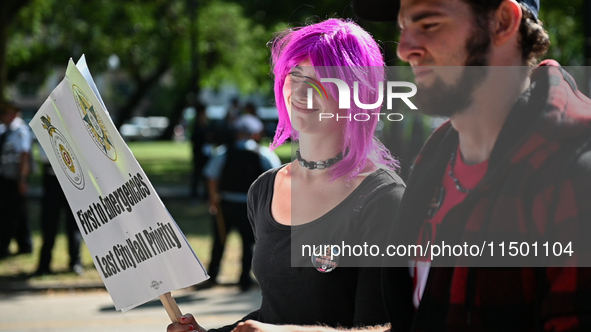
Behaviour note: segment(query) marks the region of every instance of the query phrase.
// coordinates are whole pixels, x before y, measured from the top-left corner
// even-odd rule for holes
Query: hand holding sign
[[[167,328],[167,332],[184,332],[189,331],[206,332],[207,330],[200,326],[195,319],[192,314],[187,314],[180,316],[178,322],[171,323]]]

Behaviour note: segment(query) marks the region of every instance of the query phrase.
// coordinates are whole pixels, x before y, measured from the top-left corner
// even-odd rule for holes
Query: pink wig
[[[345,158],[334,166],[331,172],[333,180],[345,175],[354,179],[369,161],[378,166],[385,166],[391,169],[396,169],[398,165],[389,152],[374,136],[379,117],[370,114],[380,112],[381,105],[374,109],[367,110],[357,107],[353,101],[353,81],[359,81],[359,100],[366,104],[374,104],[378,98],[378,83],[384,81],[384,71],[385,65],[379,47],[370,35],[355,23],[339,19],[330,19],[319,23],[295,29],[288,29],[277,36],[270,44],[272,55],[272,70],[275,78],[274,85],[275,98],[279,119],[274,139],[271,145],[273,149],[282,144],[289,138],[297,140],[300,134],[292,128],[284,101],[283,86],[286,77],[294,67],[308,58],[314,67],[318,81],[322,78],[337,78],[345,81],[350,88],[351,104],[348,114],[351,118],[360,113],[368,114],[370,121],[347,121],[344,134],[343,154]],[[334,83],[325,83],[324,86],[336,99],[339,91]],[[364,115],[357,118],[365,120],[368,116]]]

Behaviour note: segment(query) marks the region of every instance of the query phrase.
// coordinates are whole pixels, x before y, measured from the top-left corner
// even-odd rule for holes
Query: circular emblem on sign
[[[321,248],[314,248],[311,258],[312,264],[319,272],[326,273],[333,271],[337,267],[339,263],[339,253],[335,250],[338,248],[330,249],[334,246],[324,244],[319,246]]]
[[[72,160],[71,156],[67,149],[61,144],[59,144],[59,149],[62,157],[62,161],[64,162],[66,166],[71,172],[75,172],[75,167]]]
[[[51,143],[59,164],[62,170],[71,183],[78,189],[80,190],[84,189],[85,185],[84,178],[80,164],[70,145],[60,131],[55,128],[51,123],[51,119],[42,115],[41,119],[44,128],[47,129],[49,134]]]
[[[103,122],[97,113],[89,99],[83,91],[76,85],[72,85],[72,89],[76,103],[84,124],[91,137],[101,152],[110,159],[114,161],[117,160],[117,153],[111,137],[106,128]]]

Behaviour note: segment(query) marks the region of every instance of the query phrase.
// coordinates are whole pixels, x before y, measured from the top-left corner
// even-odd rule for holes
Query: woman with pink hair
[[[369,34],[352,21],[330,19],[319,23],[282,32],[271,43],[275,98],[280,120],[271,148],[279,146],[290,138],[298,143],[297,160],[265,173],[251,185],[248,196],[248,210],[256,241],[253,262],[253,271],[260,285],[263,296],[261,308],[240,320],[255,319],[265,323],[306,325],[321,324],[334,327],[347,327],[383,324],[388,322],[382,303],[379,264],[367,257],[355,260],[332,247],[326,244],[379,244],[384,241],[404,190],[404,183],[394,171],[398,165],[388,151],[374,136],[381,106],[379,102],[385,67],[379,47]],[[202,330],[191,314],[186,314],[178,322],[168,326],[168,332]],[[337,85],[322,79],[340,79],[350,87],[350,108],[339,108],[339,90]],[[237,323],[216,330],[229,331],[236,327]],[[361,108],[356,104],[376,106]]]

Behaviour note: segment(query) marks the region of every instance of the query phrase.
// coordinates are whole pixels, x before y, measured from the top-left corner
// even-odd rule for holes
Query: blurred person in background
[[[261,138],[264,133],[264,125],[262,121],[260,119],[257,114],[257,109],[254,103],[250,102],[246,104],[244,108],[244,112],[242,113],[238,119],[238,121],[245,121],[245,119],[249,119],[248,121],[256,122],[258,127],[259,122],[262,129],[258,137],[257,143],[259,143]]]
[[[44,150],[39,146],[43,170],[42,180],[43,190],[43,194],[41,202],[41,212],[40,223],[42,234],[43,242],[39,258],[38,266],[33,276],[39,276],[53,273],[51,268],[52,252],[59,227],[62,211],[65,222],[65,229],[68,242],[69,264],[70,271],[80,275],[84,272],[80,257],[81,234],[69,205],[53,169]]]
[[[240,106],[239,99],[238,97],[235,97],[231,99],[231,103],[227,110],[225,118],[225,120],[228,126],[232,127],[234,123],[242,113],[242,110]]]
[[[211,125],[212,139],[213,143],[218,146],[228,144],[235,141],[234,123],[238,117],[241,113],[241,109],[239,105],[239,101],[238,97],[236,97],[231,99],[231,105],[227,108],[225,116],[221,119],[217,119],[212,121]]]
[[[263,127],[262,121],[251,115],[239,117],[234,123],[235,141],[231,143],[218,148],[218,154],[209,161],[205,167],[204,174],[208,182],[210,210],[213,216],[213,230],[214,240],[211,253],[211,258],[208,270],[211,280],[201,287],[214,284],[219,273],[221,260],[223,255],[229,230],[236,228],[240,233],[242,240],[242,269],[239,281],[239,286],[242,291],[248,290],[253,282],[250,275],[254,242],[254,236],[247,215],[247,193],[250,186],[262,173],[270,169],[280,166],[280,161],[277,155],[265,147],[258,145]]]
[[[28,178],[31,170],[31,156],[32,134],[28,126],[20,116],[20,112],[15,106],[8,103],[1,103],[0,108],[0,211],[2,215],[0,221],[0,259],[10,256],[9,247],[12,237],[16,239],[18,246],[18,254],[27,253],[32,253],[32,246],[30,230],[27,217],[26,199]]]
[[[198,198],[204,201],[207,199],[206,181],[203,173],[203,169],[210,157],[211,153],[211,133],[207,122],[205,105],[199,103],[196,107],[196,115],[193,124],[191,138],[193,161],[193,170],[190,183],[190,196],[193,198]],[[200,194],[201,186],[203,190],[202,194]]]

